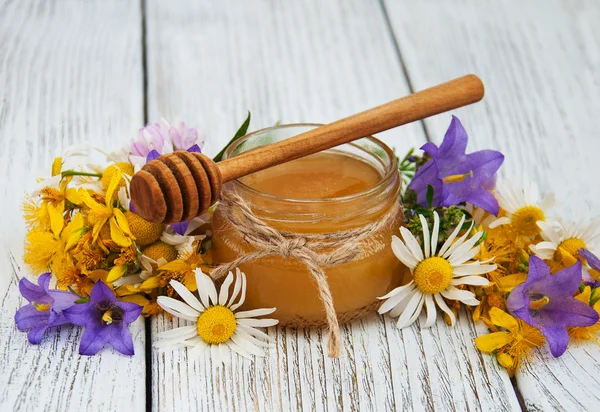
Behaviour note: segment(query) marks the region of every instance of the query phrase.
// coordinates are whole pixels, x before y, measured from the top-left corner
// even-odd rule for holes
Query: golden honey
[[[358,141],[252,174],[226,185],[226,190],[233,190],[248,203],[257,217],[280,231],[304,234],[324,234],[363,227],[380,219],[391,211],[396,210],[392,224],[378,231],[362,243],[362,252],[349,263],[324,268],[340,323],[350,321],[374,310],[378,304],[378,298],[400,284],[405,269],[394,255],[390,246],[392,235],[398,233],[402,220],[400,209],[396,208],[400,183],[395,156],[387,146],[373,138],[365,138]],[[247,274],[247,288],[245,309],[276,307],[275,317],[285,326],[325,326],[324,309],[314,282],[305,266],[295,259],[274,256],[242,264],[239,268]],[[217,208],[213,217],[213,250],[216,263],[229,262],[254,249],[239,236]],[[231,157],[256,147],[293,136],[316,126],[312,125],[289,125],[266,129],[244,137],[230,147],[225,156]]]

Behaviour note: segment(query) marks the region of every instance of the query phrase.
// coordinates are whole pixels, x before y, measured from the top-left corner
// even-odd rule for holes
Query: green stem
[[[62,177],[71,176],[85,176],[96,177],[101,178],[103,174],[87,172],[82,172],[71,170],[66,170],[68,171],[61,172]]]

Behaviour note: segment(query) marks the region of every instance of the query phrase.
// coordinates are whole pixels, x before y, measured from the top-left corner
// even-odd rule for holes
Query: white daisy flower
[[[43,189],[46,188],[60,189],[60,184],[63,178],[61,172],[65,170],[75,169],[77,168],[82,169],[81,164],[88,158],[89,154],[88,147],[85,145],[72,145],[68,147],[56,157],[54,158],[51,169],[51,176],[44,176],[39,179],[37,184],[30,192],[30,196],[34,197],[40,194]],[[77,178],[81,178],[79,175]]]
[[[542,200],[538,186],[535,182],[529,181],[525,176],[521,180],[513,179],[508,179],[496,185],[495,195],[500,206],[506,213],[506,215],[497,219],[488,226],[493,229],[501,225],[510,225],[518,236],[529,238],[534,237],[539,234],[541,230],[537,224],[538,221],[546,221],[546,213],[554,204],[555,199],[553,193],[546,195]]]
[[[210,220],[210,214],[206,213],[195,218],[190,221],[183,235],[181,235],[168,226],[162,233],[160,240],[175,247],[178,253],[178,257],[184,260],[192,254],[196,252],[196,248],[195,241],[204,239],[206,235],[189,236],[189,234]]]
[[[467,240],[470,229],[457,239],[458,235],[465,220],[464,214],[460,222],[438,251],[439,215],[434,211],[434,225],[431,233],[424,217],[419,215],[422,226],[424,243],[423,248],[409,230],[403,227],[400,228],[403,240],[393,235],[392,246],[393,251],[400,261],[409,268],[414,278],[406,285],[397,288],[379,299],[386,300],[379,309],[380,314],[388,313],[393,317],[399,316],[397,327],[403,328],[413,324],[425,306],[427,314],[424,328],[430,327],[435,323],[437,315],[436,305],[449,316],[452,326],[455,321],[455,316],[443,299],[458,300],[465,304],[474,306],[480,304],[472,292],[455,288],[459,285],[478,285],[485,286],[490,283],[485,277],[477,276],[493,271],[498,267],[494,264],[486,264],[490,261],[481,262],[477,261],[469,262],[479,253],[479,246],[475,246],[484,232],[479,232]]]
[[[592,220],[587,216],[576,223],[559,220],[552,224],[544,221],[537,222],[538,227],[540,228],[543,241],[529,247],[533,253],[545,260],[555,259],[560,261],[559,249],[563,249],[575,258],[579,258],[579,249],[586,249],[597,256],[600,251],[600,216]],[[584,278],[591,279],[591,275],[586,272],[588,268],[584,265]]]
[[[244,357],[251,359],[252,355],[264,356],[263,348],[274,340],[256,327],[266,328],[278,324],[278,319],[258,319],[254,317],[268,315],[274,312],[276,308],[267,308],[236,312],[239,307],[244,303],[246,291],[246,275],[236,268],[235,285],[233,273],[229,273],[218,292],[211,278],[198,269],[195,270],[199,299],[182,284],[173,280],[169,283],[185,302],[164,296],[158,297],[157,303],[167,312],[177,317],[194,323],[194,324],[159,333],[155,346],[160,348],[175,347],[191,347],[190,358],[198,357],[205,349],[210,348],[211,354],[216,363],[225,363],[229,358],[229,352],[233,351]],[[230,296],[229,290],[233,283],[233,289]]]

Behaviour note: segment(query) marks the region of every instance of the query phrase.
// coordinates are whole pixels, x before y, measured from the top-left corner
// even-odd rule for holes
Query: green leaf
[[[251,118],[251,114],[248,110],[248,114],[246,119],[237,131],[234,136],[225,146],[213,159],[216,163],[217,162],[221,161],[224,153],[228,147],[240,138],[244,136],[247,132]]]
[[[434,190],[433,186],[429,184],[427,188],[426,197],[428,208],[432,208],[434,194]]]
[[[83,297],[75,301],[76,304],[80,304],[89,302],[90,300],[90,298],[88,297]]]

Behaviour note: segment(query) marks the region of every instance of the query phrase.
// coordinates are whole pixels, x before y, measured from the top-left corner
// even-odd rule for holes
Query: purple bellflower
[[[440,206],[447,207],[464,202],[470,203],[496,215],[500,212],[498,203],[490,191],[495,185],[497,171],[504,161],[504,155],[498,151],[486,150],[477,151],[469,154],[465,153],[468,141],[468,136],[459,119],[453,116],[451,123],[444,137],[442,144],[438,147],[432,142],[427,143],[420,148],[432,157],[432,158],[419,168],[408,187],[408,190],[413,190],[417,195],[417,202],[427,208],[427,194],[428,186],[431,185],[434,191],[432,206]]]
[[[39,276],[37,285],[24,278],[19,281],[19,289],[22,295],[30,303],[20,308],[15,315],[15,321],[18,329],[21,331],[29,330],[28,337],[29,342],[33,344],[39,344],[48,328],[63,325],[70,322],[64,316],[63,311],[74,305],[76,300],[80,298],[71,292],[49,289],[51,273],[45,273]]]
[[[569,336],[566,328],[570,326],[590,326],[599,321],[599,315],[592,307],[574,298],[574,294],[578,291],[581,280],[582,266],[581,261],[552,275],[547,264],[541,259],[532,255],[529,262],[529,271],[526,281],[513,289],[507,300],[507,307],[512,314],[532,326],[539,328],[546,338],[553,356],[558,357],[564,353],[569,343]]]
[[[83,355],[94,355],[108,343],[119,352],[125,355],[134,355],[134,350],[132,336],[128,329],[128,325],[137,319],[142,311],[142,306],[129,302],[119,301],[111,288],[99,280],[92,288],[89,302],[75,305],[64,312],[66,318],[75,325],[84,326],[85,330],[82,336],[79,351]]]
[[[589,267],[596,271],[600,272],[600,259],[590,251],[586,249],[582,248],[578,252],[581,257],[586,260]],[[584,270],[584,283],[591,286],[593,288],[600,287],[600,281],[595,279],[588,273],[586,274]]]
[[[184,150],[190,152],[200,152],[204,144],[204,137],[200,135],[196,129],[190,128],[182,121],[176,121],[173,125],[162,118],[161,123],[150,123],[141,129],[134,140],[130,149],[129,159],[132,164],[141,166],[146,163],[157,158],[161,155],[171,153],[176,150]]]

